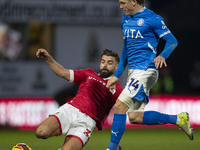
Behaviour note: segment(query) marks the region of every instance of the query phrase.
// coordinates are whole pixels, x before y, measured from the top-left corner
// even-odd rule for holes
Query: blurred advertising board
[[[0,126],[15,127],[21,129],[35,129],[38,124],[46,118],[50,114],[54,113],[59,106],[57,102],[51,97],[40,97],[34,98],[0,98]],[[153,110],[169,114],[177,114],[186,111],[190,114],[190,122],[194,128],[200,128],[200,96],[194,96],[172,95],[159,95],[157,96],[150,96],[150,101],[145,110]],[[104,128],[109,128],[112,126],[113,116],[113,111],[112,109],[104,124]],[[153,126],[131,125],[127,119],[127,128],[148,127],[175,127],[177,126],[170,125],[160,126],[162,125]]]
[[[0,3],[1,12],[0,15],[0,20],[3,20],[7,22],[18,23],[24,23],[32,21],[41,22],[46,22],[59,24],[82,25],[98,25],[102,24],[107,25],[113,25],[120,24],[121,16],[122,14],[119,8],[117,1],[104,1],[103,3],[99,0],[94,1],[90,0],[86,3],[85,1],[81,1],[67,0],[68,1],[60,0],[53,1],[51,0],[14,0],[10,1],[6,0],[1,0]]]
[[[149,98],[149,102],[146,107],[145,110],[147,111],[151,110],[154,111],[158,111],[162,113],[172,114],[173,115],[178,114],[185,111],[189,113],[190,115],[190,121],[191,125],[195,128],[200,128],[200,96],[178,95],[151,95]],[[138,125],[133,125],[129,123],[128,118],[127,121],[127,126],[128,128],[141,127],[177,127],[173,125],[158,125],[154,126]],[[105,122],[105,126],[109,128],[112,124],[113,118],[113,110],[111,110],[111,111]]]
[[[57,102],[54,99],[46,97],[40,97],[42,98],[37,97],[39,98],[0,98],[0,126],[11,127],[15,127],[21,129],[35,129],[38,124],[46,118],[47,118],[49,114],[54,113],[58,106]]]

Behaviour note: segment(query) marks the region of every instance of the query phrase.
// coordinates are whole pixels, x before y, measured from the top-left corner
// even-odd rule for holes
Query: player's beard
[[[107,69],[101,69],[100,72],[100,76],[103,78],[107,78],[113,75],[114,74],[114,70],[110,70],[110,71]]]

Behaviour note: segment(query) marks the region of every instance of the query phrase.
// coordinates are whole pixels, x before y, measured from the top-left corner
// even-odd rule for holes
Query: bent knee
[[[114,107],[114,113],[123,114],[125,114],[127,112],[128,108],[128,106],[119,100],[117,100],[116,104],[115,102],[113,109]]]
[[[143,112],[132,112],[128,113],[129,118],[129,122],[132,124],[142,124],[143,120]]]
[[[35,132],[35,134],[37,138],[41,138],[45,139],[48,138],[49,134],[46,130],[46,129],[40,126],[38,126]]]
[[[131,117],[130,119],[129,117],[129,122],[132,124],[141,124],[139,122],[139,118],[135,117]]]

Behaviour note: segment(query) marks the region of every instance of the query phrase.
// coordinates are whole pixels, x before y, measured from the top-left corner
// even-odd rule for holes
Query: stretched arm
[[[69,70],[64,68],[64,67],[54,60],[52,56],[44,49],[38,49],[37,53],[36,51],[36,56],[39,58],[46,60],[47,63],[51,69],[56,75],[65,79],[69,81],[70,79],[70,75]]]
[[[168,34],[162,37],[162,39],[166,41],[164,49],[161,54],[154,59],[153,63],[155,63],[156,68],[162,68],[164,64],[165,68],[167,65],[166,60],[176,47],[178,44],[178,43],[176,39],[171,32],[170,34]]]

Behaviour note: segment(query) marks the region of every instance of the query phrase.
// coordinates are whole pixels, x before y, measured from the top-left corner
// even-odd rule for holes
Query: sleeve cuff
[[[70,78],[69,82],[74,82],[74,71],[73,70],[69,70],[70,74]]]

